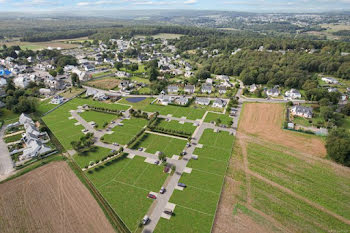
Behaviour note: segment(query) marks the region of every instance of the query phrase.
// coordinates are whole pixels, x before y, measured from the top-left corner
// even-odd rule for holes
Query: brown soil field
[[[119,80],[115,78],[105,78],[103,79],[99,79],[91,81],[90,80],[87,84],[97,88],[109,90],[111,90],[119,86],[120,80]]]
[[[65,162],[54,162],[32,171],[22,176],[4,183],[0,185],[0,232],[63,232],[67,233],[84,232],[114,232],[114,230],[96,201],[85,186],[84,186]]]
[[[316,136],[303,134],[301,133],[284,130],[282,129],[282,125],[284,117],[284,106],[281,104],[257,103],[249,103],[244,106],[239,125],[239,133],[248,134],[259,137],[264,140],[290,148],[298,151],[316,156],[323,157],[326,155],[326,149],[323,141]]]

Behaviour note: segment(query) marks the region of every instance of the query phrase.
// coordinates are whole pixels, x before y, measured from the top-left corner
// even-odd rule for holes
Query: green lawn
[[[151,89],[148,87],[143,87],[139,89],[138,92],[139,95],[147,95],[151,94]]]
[[[147,105],[143,110],[147,112],[159,112],[161,116],[162,115],[166,115],[170,114],[174,117],[180,118],[182,117],[186,117],[187,119],[194,120],[201,119],[205,113],[207,111],[203,109],[198,109],[190,107],[182,107],[170,105],[166,106],[164,106],[156,104],[150,104],[152,105]]]
[[[133,81],[142,82],[140,83],[150,84],[150,83],[149,79],[145,78],[137,77],[138,76],[134,76],[130,79]]]
[[[112,121],[118,118],[118,116],[114,114],[100,112],[92,111],[86,111],[78,114],[86,121],[89,122],[94,121],[97,125],[97,129],[101,129],[105,128],[102,126],[106,123],[108,123],[108,124]]]
[[[91,181],[92,181],[111,206],[121,218],[132,232],[136,231],[139,223],[147,212],[153,201],[153,200],[147,198],[147,194],[151,191],[157,192],[159,191],[168,175],[162,171],[163,167],[149,164],[144,162],[144,158],[136,156],[132,159],[122,158],[108,165],[104,165],[104,168],[94,171],[92,174],[86,173]]]
[[[182,152],[186,145],[187,141],[188,140],[184,140],[165,136],[162,136],[154,134],[145,133],[139,138],[137,142],[132,145],[132,149],[137,149],[141,147],[146,148],[146,152],[153,153],[157,153],[155,152],[159,151],[163,152],[166,156],[171,157],[174,155],[178,155]]]
[[[81,154],[77,154],[73,156],[74,159],[78,165],[82,168],[89,165],[91,161],[97,162],[96,161],[96,160],[100,160],[105,157],[109,154],[111,150],[106,148],[98,147],[96,147],[96,149],[97,150],[86,153],[79,155]]]
[[[9,143],[14,142],[21,140],[22,136],[22,134],[20,133],[18,134],[4,138],[5,143]]]
[[[305,162],[305,161],[272,149],[255,144],[249,144],[248,149],[249,168],[253,171],[307,198],[312,201],[321,205],[337,214],[349,219],[350,219],[350,179],[344,174],[338,173],[329,166],[319,162]]]
[[[108,143],[112,143],[116,142],[123,145],[127,144],[137,133],[141,131],[143,127],[147,125],[148,121],[146,119],[140,118],[131,118],[130,120],[126,119],[122,121],[123,125],[124,126],[116,126],[116,127],[112,129],[113,133],[114,134],[108,134],[104,135],[104,141]]]
[[[3,120],[5,124],[10,124],[18,121],[19,117],[20,114],[15,113],[10,110],[9,110],[5,108],[1,108],[0,111],[1,115],[0,113],[0,120]]]
[[[39,115],[42,115],[56,107],[58,105],[52,104],[50,103],[51,99],[50,97],[49,99],[43,100],[45,101],[40,101],[38,106],[37,109],[37,113],[39,113]]]
[[[220,118],[220,124],[224,124],[228,126],[230,126],[232,122],[233,119],[226,114],[221,114],[210,112],[208,112],[204,121],[207,122],[216,122],[218,118],[219,120]]]
[[[223,181],[233,144],[234,137],[226,132],[215,133],[209,129],[204,131],[200,143],[204,145],[202,149],[197,148],[194,153],[198,155],[198,160],[190,160],[187,166],[193,169],[190,174],[184,173],[181,177],[180,182],[184,183],[188,186],[182,191],[175,190],[169,202],[177,204],[174,211],[175,215],[171,219],[165,221],[161,219],[156,228],[156,232],[166,232],[168,229],[171,232],[211,232],[211,228],[213,223],[218,202],[220,197]]]
[[[170,130],[182,131],[192,135],[196,129],[197,128],[195,125],[194,127],[192,123],[187,123],[181,124],[177,121],[174,120],[169,122],[164,119],[162,119],[158,118],[156,126],[159,127]]]

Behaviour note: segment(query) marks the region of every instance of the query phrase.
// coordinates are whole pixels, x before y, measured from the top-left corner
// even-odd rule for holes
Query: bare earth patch
[[[243,112],[240,120],[239,131],[242,133],[251,134],[264,140],[290,148],[304,153],[308,153],[315,156],[324,157],[326,154],[326,149],[323,141],[315,136],[309,135],[305,135],[300,133],[288,131],[282,129],[282,124],[284,116],[284,106],[280,104],[258,103],[249,103],[244,106]]]
[[[97,203],[88,190],[80,181],[65,162],[54,162],[39,168],[20,177],[0,185],[0,226],[1,232],[73,232],[114,232],[114,230]]]
[[[116,88],[119,84],[120,82],[121,81],[115,78],[104,78],[102,79],[101,79],[90,81],[87,83],[90,85],[97,88],[109,90]]]

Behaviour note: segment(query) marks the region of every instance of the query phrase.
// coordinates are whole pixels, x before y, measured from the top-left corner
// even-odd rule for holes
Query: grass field
[[[184,124],[180,124],[179,122],[174,120],[169,122],[164,119],[162,119],[158,118],[156,125],[158,127],[160,127],[169,130],[183,131],[184,132],[192,135],[194,132],[196,128],[196,126],[194,126],[192,125],[194,124],[185,122]]]
[[[105,157],[109,154],[111,150],[106,148],[98,147],[96,147],[96,150],[79,155],[81,154],[77,154],[73,156],[73,157],[77,164],[82,168],[89,165],[91,161],[96,162],[96,160],[100,160]]]
[[[193,168],[190,174],[183,173],[180,182],[185,183],[187,186],[183,191],[175,190],[169,202],[177,204],[174,211],[175,215],[169,220],[160,220],[156,228],[156,232],[211,232],[211,228],[213,223],[217,206],[219,200],[227,165],[231,153],[234,137],[225,132],[221,132],[215,133],[207,128],[204,132],[199,142],[204,145],[202,149],[196,149],[199,160],[191,160],[187,166]],[[224,157],[221,152],[224,152],[226,158],[223,160]],[[188,219],[192,220],[193,224],[190,223]],[[207,152],[212,151],[213,153]]]
[[[208,112],[204,121],[207,122],[216,122],[218,118],[219,119],[220,119],[221,124],[230,125],[230,123],[231,123],[233,119],[226,114],[219,114],[211,112]]]
[[[58,105],[52,104],[50,103],[51,99],[50,97],[49,99],[43,100],[45,101],[40,101],[38,106],[37,109],[37,113],[39,113],[39,115],[42,115],[56,107]]]
[[[118,110],[124,110],[128,109],[128,106],[121,105],[117,104],[108,104],[87,99],[76,98],[66,103],[59,108],[44,117],[43,116],[43,120],[50,129],[66,150],[72,150],[71,141],[78,141],[83,134],[81,131],[85,128],[80,125],[74,125],[78,122],[73,119],[68,119],[71,117],[70,110],[75,110],[79,106],[86,104],[92,105],[92,106],[108,108]]]
[[[97,125],[97,129],[101,129],[105,128],[102,126],[106,123],[108,124],[112,121],[118,118],[118,116],[114,114],[100,112],[92,111],[86,111],[78,114],[86,121],[89,122],[94,121]]]
[[[15,135],[9,136],[4,138],[5,143],[9,143],[14,142],[21,140],[22,136],[22,134],[20,133]]]
[[[169,106],[164,106],[156,104],[150,104],[143,108],[144,111],[149,112],[159,112],[161,116],[162,115],[166,115],[170,114],[174,117],[180,118],[182,117],[186,117],[187,119],[194,120],[201,119],[205,113],[205,110],[202,109],[198,109],[190,107],[183,107],[168,105]]]
[[[248,144],[248,151],[249,169],[267,178],[272,181],[281,185],[305,197],[314,202],[319,204],[336,213],[346,218],[350,219],[350,180],[343,174],[338,173],[328,166],[317,162],[309,163],[297,158],[272,149],[255,144]]]
[[[124,126],[117,126],[112,129],[113,133],[114,134],[106,134],[104,137],[104,141],[108,143],[112,143],[116,142],[123,145],[127,144],[138,132],[140,132],[143,127],[147,125],[148,120],[141,118],[131,118],[130,120],[126,119],[122,121],[123,125]]]
[[[182,152],[186,145],[187,141],[188,140],[184,140],[170,137],[157,135],[155,134],[145,133],[139,138],[137,142],[136,142],[132,145],[132,149],[145,148],[146,148],[146,152],[153,153],[153,154],[157,152],[158,151],[163,152],[167,157],[171,157],[174,155],[178,155]]]
[[[98,171],[95,171],[91,174],[87,173],[88,177],[95,185],[111,206],[122,219],[131,231],[134,232],[138,227],[139,223],[148,210],[153,201],[147,198],[147,194],[151,191],[158,192],[168,175],[162,171],[163,167],[149,164],[144,162],[144,158],[136,156],[132,159],[122,158],[115,162],[108,165]]]
[[[101,72],[95,73],[92,74],[92,77],[95,78],[102,76],[106,76],[107,75],[111,76],[115,73],[115,69],[110,69],[112,70],[106,70]]]
[[[133,107],[133,108],[138,110],[142,110],[151,103],[154,99],[152,98],[145,98],[145,99],[140,101],[136,103],[130,102],[127,100],[129,98],[123,98],[119,100],[118,103],[123,104],[129,105]]]
[[[69,49],[78,47],[78,45],[74,44],[63,43],[65,42],[60,40],[54,40],[56,41],[40,42],[24,42],[20,41],[6,42],[1,42],[0,40],[0,46],[2,46],[4,44],[8,46],[12,46],[16,45],[20,46],[22,50],[27,50],[25,49],[34,50],[48,49],[46,48],[51,47],[55,48],[59,47],[63,49]]]
[[[60,95],[65,98],[68,99],[72,98],[79,94],[83,91],[85,90],[81,88],[71,87],[73,88],[70,88],[66,90],[62,93]]]
[[[10,110],[6,109],[7,108],[3,108],[1,109],[0,110],[0,120],[3,120],[5,124],[8,124],[13,123],[17,121],[18,121],[19,116],[20,114],[15,113]]]
[[[150,84],[150,83],[149,79],[145,78],[143,78],[136,76],[134,76],[130,79],[133,81],[140,82],[141,83]]]

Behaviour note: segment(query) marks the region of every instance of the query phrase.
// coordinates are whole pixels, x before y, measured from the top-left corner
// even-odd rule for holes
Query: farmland
[[[226,132],[220,132],[216,133],[208,129],[204,131],[199,143],[203,144],[202,153],[194,153],[198,155],[198,160],[192,160],[187,166],[192,168],[192,172],[189,174],[184,173],[181,177],[180,182],[184,183],[188,186],[183,191],[175,190],[169,202],[176,204],[175,211],[176,215],[167,221],[162,220],[157,224],[156,232],[165,232],[169,231],[176,232],[183,232],[185,226],[192,230],[189,232],[211,232],[211,229],[220,195],[228,160],[231,154],[231,150],[233,143],[233,136]],[[196,224],[192,226],[186,219],[192,219]],[[216,151],[217,149],[222,150],[226,157],[222,156],[220,152]],[[212,150],[215,153],[205,153]]]
[[[104,137],[104,142],[111,143],[117,142],[118,143],[124,145],[128,143],[138,132],[140,132],[143,127],[147,125],[147,120],[142,118],[132,118],[130,119],[126,119],[121,122],[124,125],[114,127],[112,130],[114,134],[106,134]]]
[[[138,224],[148,210],[153,201],[147,198],[147,194],[151,191],[158,192],[168,175],[162,171],[162,167],[145,163],[143,158],[137,156],[132,159],[129,159],[124,156],[116,162],[105,166],[99,170],[92,173],[87,173],[88,177],[92,181],[108,202],[133,233],[138,228]]]
[[[157,152],[158,151],[163,152],[166,156],[171,157],[174,155],[178,155],[182,152],[186,145],[187,141],[188,140],[184,140],[176,138],[158,135],[156,134],[145,133],[132,145],[132,149],[145,148],[146,148],[146,152],[153,153],[153,154]]]
[[[114,89],[119,86],[120,80],[117,79],[113,77],[106,77],[108,78],[103,78],[90,81],[86,83],[88,85],[97,88],[105,90],[110,90]]]
[[[350,183],[347,178],[350,174],[349,170],[334,163],[319,157],[320,148],[313,148],[306,152],[305,140],[315,140],[317,137],[310,137],[300,134],[285,132],[280,128],[280,119],[276,119],[275,112],[279,111],[283,117],[283,106],[274,104],[260,104],[252,103],[245,105],[242,117],[239,124],[237,141],[234,148],[234,152],[226,175],[224,188],[215,221],[213,232],[221,232],[225,229],[231,229],[250,225],[262,232],[266,231],[317,232],[342,231],[349,228],[350,220],[350,205]],[[256,114],[247,121],[247,112],[251,112],[253,108],[255,112],[264,111],[264,113]],[[276,134],[275,139],[267,133],[264,125],[268,125],[271,131]],[[292,147],[284,141],[288,138],[299,146]],[[237,209],[240,219],[231,213]]]
[[[1,217],[0,226],[2,232],[95,232],[115,232],[97,203],[90,193],[65,162],[53,162],[5,183],[0,184],[0,213]]]

